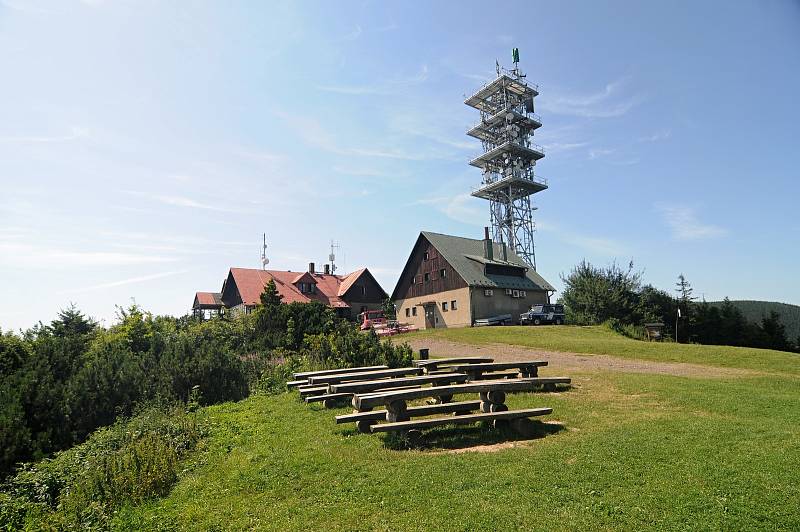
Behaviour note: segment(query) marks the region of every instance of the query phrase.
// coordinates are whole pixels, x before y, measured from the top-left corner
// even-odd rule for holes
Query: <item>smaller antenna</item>
[[[335,252],[340,246],[333,241],[335,240],[331,240],[330,249],[329,259],[330,265],[330,273],[334,276],[336,269],[335,261],[336,259]]]
[[[266,241],[266,235],[267,234],[263,233],[263,244],[262,248],[261,257],[262,269],[265,270],[270,261],[269,260],[266,255],[267,246]]]

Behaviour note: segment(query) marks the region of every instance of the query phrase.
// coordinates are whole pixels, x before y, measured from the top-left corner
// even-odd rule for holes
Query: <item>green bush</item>
[[[4,485],[2,509],[0,513],[0,529],[16,530],[24,527],[25,523],[36,522],[36,529],[44,523],[59,529],[78,528],[85,529],[104,528],[113,511],[126,503],[135,504],[151,498],[165,495],[177,479],[176,465],[179,458],[197,445],[207,432],[205,418],[197,414],[187,413],[183,406],[169,408],[150,407],[132,419],[120,419],[113,425],[97,431],[84,443],[40,462],[24,467]]]

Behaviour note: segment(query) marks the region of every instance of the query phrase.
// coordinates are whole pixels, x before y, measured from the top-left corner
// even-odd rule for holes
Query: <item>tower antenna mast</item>
[[[265,270],[270,261],[269,260],[266,255],[267,246],[266,241],[266,235],[267,234],[263,233],[263,242],[261,255],[261,259],[262,269]]]
[[[519,50],[515,47],[512,51],[513,71],[502,69],[497,62],[497,78],[484,86],[465,100],[465,104],[479,111],[481,121],[466,133],[482,142],[483,153],[468,163],[482,170],[482,183],[472,191],[472,196],[488,200],[493,240],[500,242],[506,242],[511,249],[535,270],[534,226],[531,196],[548,188],[547,181],[533,171],[537,161],[544,158],[544,149],[533,142],[534,131],[542,125],[541,118],[534,113],[534,97],[539,95],[538,85],[526,82],[525,77],[519,70]]]

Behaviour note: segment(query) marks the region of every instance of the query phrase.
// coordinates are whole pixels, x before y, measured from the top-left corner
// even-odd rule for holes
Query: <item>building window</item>
[[[424,282],[426,282],[430,281],[430,274],[426,272],[425,274],[424,272]]]
[[[423,260],[425,261],[429,260],[429,252],[425,251],[423,255]]]
[[[405,315],[406,317],[410,317],[410,313],[411,309],[410,308],[406,308],[405,311]]]
[[[367,290],[365,285],[361,285],[361,293],[362,295],[366,295]]]
[[[444,301],[446,302],[442,302],[442,310],[443,312],[447,312],[448,310],[448,302]]]
[[[417,314],[417,309],[415,305],[411,310],[412,312],[412,316],[416,316]]]
[[[456,300],[452,300],[450,305],[452,310],[457,310],[457,302]]]
[[[445,278],[446,276],[446,269],[442,268],[439,272],[441,278]]]
[[[316,292],[316,284],[314,283],[310,283],[309,285],[309,289],[310,293],[315,294]]]

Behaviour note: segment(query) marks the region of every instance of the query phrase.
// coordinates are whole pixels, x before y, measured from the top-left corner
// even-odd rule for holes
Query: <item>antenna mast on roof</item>
[[[330,249],[329,259],[330,265],[330,274],[335,275],[336,268],[335,261],[336,257],[335,256],[335,250],[339,248],[339,245],[334,242],[334,240],[331,240]]]
[[[267,246],[266,241],[266,235],[264,232],[263,237],[263,243],[261,255],[261,259],[262,269],[266,270],[267,265],[269,264],[269,260],[266,255]]]

